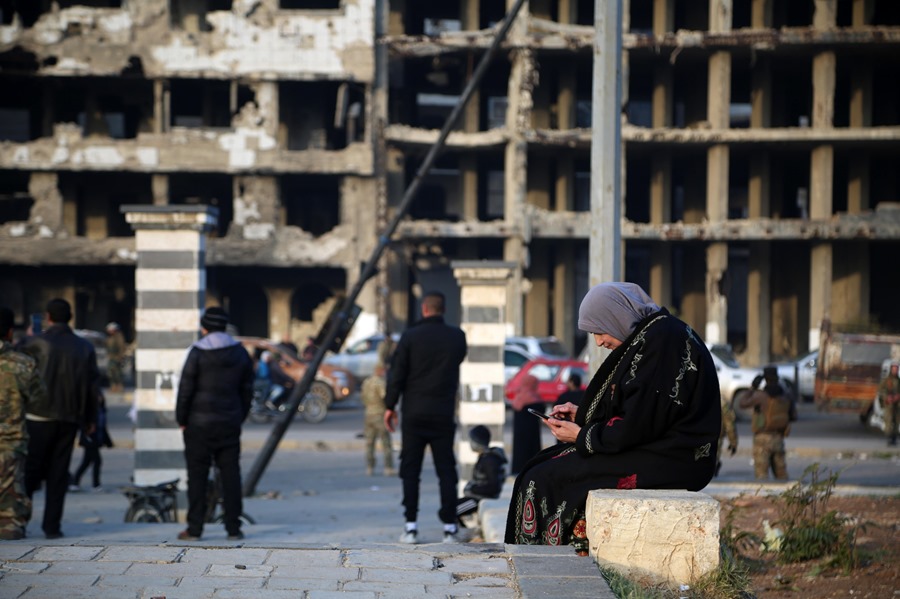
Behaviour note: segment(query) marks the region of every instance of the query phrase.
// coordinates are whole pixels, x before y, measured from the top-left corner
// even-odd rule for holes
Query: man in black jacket
[[[26,415],[26,424],[29,437],[25,479],[26,492],[30,499],[45,480],[45,504],[42,529],[48,539],[62,538],[61,522],[69,479],[69,467],[75,439],[80,427],[88,435],[93,434],[96,424],[99,373],[93,345],[75,334],[68,324],[72,317],[70,304],[66,300],[57,298],[47,303],[46,316],[50,324],[46,331],[23,341],[22,350],[36,358],[47,390],[46,401],[29,402]]]
[[[444,543],[457,541],[456,509],[458,477],[454,452],[455,422],[460,365],[468,352],[464,331],[444,323],[445,298],[441,293],[431,292],[423,297],[421,307],[422,319],[403,334],[393,354],[385,400],[385,425],[391,433],[396,429],[397,419],[396,407],[402,395],[403,417],[401,431],[402,444],[399,475],[402,480],[406,523],[400,542],[416,544],[420,475],[426,446],[430,446],[439,482],[441,501],[439,516],[444,525]]]
[[[201,318],[202,338],[191,346],[180,377],[176,407],[176,419],[183,433],[188,479],[188,498],[187,529],[177,535],[180,540],[199,540],[202,534],[207,508],[207,489],[210,466],[214,460],[221,477],[225,527],[229,540],[243,539],[240,521],[242,506],[240,460],[240,437],[242,424],[250,409],[254,376],[253,361],[241,344],[225,332],[229,315],[220,307],[209,307]]]

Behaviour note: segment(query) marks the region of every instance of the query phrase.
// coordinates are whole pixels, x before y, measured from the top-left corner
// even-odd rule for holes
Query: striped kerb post
[[[169,206],[127,205],[120,208],[135,232],[136,261],[135,284],[137,300],[135,323],[137,346],[135,357],[136,376],[134,398],[136,412],[134,484],[149,485],[178,478],[180,489],[185,489],[187,480],[182,436],[174,417],[178,380],[188,348],[199,336],[199,321],[205,300],[206,284],[205,258],[206,232],[217,226],[218,208],[203,206]]]
[[[461,312],[461,327],[467,335],[468,354],[461,367],[461,396],[459,412],[460,435],[458,441],[458,455],[460,467],[460,490],[470,477],[477,455],[471,448],[468,439],[468,430],[477,425],[486,425],[491,432],[491,445],[503,447],[503,433],[505,417],[503,349],[509,326],[506,322],[506,313],[508,281],[515,267],[514,263],[494,261],[454,261],[451,265],[460,288]]]

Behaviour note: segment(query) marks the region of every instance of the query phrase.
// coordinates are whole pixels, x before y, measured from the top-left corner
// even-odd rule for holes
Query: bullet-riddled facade
[[[76,326],[97,329],[112,319],[134,332],[134,236],[118,207],[125,204],[209,204],[219,208],[219,225],[206,246],[208,300],[226,305],[243,334],[301,341],[318,330],[336,295],[350,288],[509,7],[512,0],[395,1],[357,0],[44,0],[28,3],[0,2],[0,78],[6,91],[0,98],[0,299],[23,319],[53,296],[69,297],[76,309]],[[731,342],[749,365],[813,349],[821,318],[900,328],[893,300],[900,291],[889,272],[900,249],[900,180],[892,163],[900,144],[900,5],[890,0],[707,0],[623,0],[622,231],[625,278],[640,283],[712,342]],[[509,283],[508,324],[518,334],[559,336],[574,354],[586,341],[576,330],[577,306],[588,285],[594,0],[530,0],[523,10],[460,120],[359,303],[373,325],[394,331],[405,325],[417,295],[425,288],[453,289],[451,261],[489,259],[515,264]]]

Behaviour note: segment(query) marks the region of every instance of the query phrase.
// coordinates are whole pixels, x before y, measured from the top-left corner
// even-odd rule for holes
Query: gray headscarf
[[[631,283],[610,282],[599,284],[590,289],[582,301],[579,311],[578,328],[589,333],[606,333],[621,341],[627,339],[641,320],[660,309],[639,285]]]

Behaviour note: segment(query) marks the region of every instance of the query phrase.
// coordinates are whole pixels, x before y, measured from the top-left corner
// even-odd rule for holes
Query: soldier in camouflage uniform
[[[384,363],[379,361],[375,368],[373,375],[367,378],[364,382],[361,389],[361,398],[365,409],[364,424],[364,431],[366,454],[367,476],[373,474],[376,461],[375,454],[375,446],[378,439],[380,439],[384,456],[384,476],[393,476],[395,472],[393,465],[393,457],[391,436],[384,424],[384,413],[385,409],[384,398],[386,394],[386,384]]]
[[[784,440],[790,429],[790,422],[796,420],[796,406],[792,398],[787,395],[778,381],[777,370],[769,366],[764,369],[765,388],[757,389],[754,383],[754,391],[739,401],[740,408],[753,408],[752,430],[754,435],[753,442],[753,454],[755,479],[767,480],[770,466],[776,480],[786,480],[788,476],[786,466]]]
[[[111,322],[106,325],[107,338],[105,345],[106,345],[108,361],[107,364],[107,374],[109,381],[111,392],[122,392],[124,388],[123,381],[123,373],[126,348],[126,342],[119,326],[116,322]]]
[[[31,401],[43,401],[46,396],[46,391],[35,360],[24,354],[14,350],[11,343],[14,315],[8,308],[0,308],[0,538],[7,541],[25,538],[25,527],[31,516],[32,505],[25,488],[25,464],[27,452],[28,438],[25,422],[25,405]]]
[[[736,417],[734,410],[730,402],[723,395],[721,398],[722,420],[722,427],[718,443],[718,449],[717,456],[719,457],[716,468],[716,476],[718,476],[722,463],[721,458],[724,439],[727,438],[729,442],[728,449],[731,456],[735,455],[738,445],[738,438],[735,425]]]

